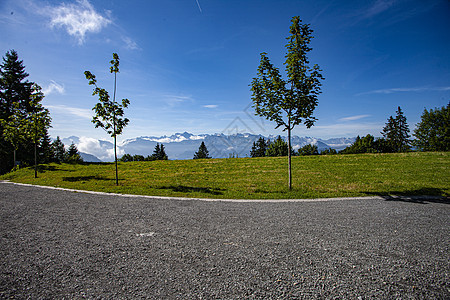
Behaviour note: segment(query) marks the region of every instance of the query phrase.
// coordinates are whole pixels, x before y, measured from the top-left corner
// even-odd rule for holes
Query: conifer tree
[[[385,127],[383,129],[382,134],[386,141],[387,145],[391,148],[393,152],[404,152],[410,149],[409,131],[409,127],[406,121],[406,117],[404,115],[399,105],[395,118],[391,116],[389,117]]]
[[[152,160],[167,160],[168,158],[167,154],[165,153],[165,149],[163,144],[160,145],[158,142],[155,147],[154,151],[152,155]]]
[[[30,115],[34,113],[39,113],[44,109],[41,105],[38,109],[33,101],[32,97],[37,89],[33,89],[34,83],[27,80],[29,74],[25,72],[25,68],[16,51],[11,50],[6,53],[2,64],[0,64],[0,121],[0,139],[0,174],[9,171],[14,165],[12,158],[15,151],[21,160],[31,164],[33,155],[27,151],[32,150],[33,140],[28,139],[27,132],[27,127],[29,127]]]
[[[41,163],[51,163],[54,157],[54,153],[51,139],[48,133],[48,131],[46,131],[40,141],[39,146],[39,154]]]
[[[269,144],[265,155],[270,157],[287,156],[288,156],[288,144],[280,137],[282,136],[278,136],[276,140]]]
[[[68,149],[66,156],[67,156],[66,161],[70,163],[78,163],[83,162],[83,160],[75,144],[72,142]]]
[[[255,142],[253,142],[253,145],[250,154],[251,157],[263,157],[266,155],[266,151],[269,144],[269,141],[266,142],[264,138],[262,137],[261,137]]]
[[[52,146],[54,154],[53,160],[58,163],[64,162],[66,155],[65,145],[62,142],[59,136],[58,135],[56,139],[52,144]]]
[[[193,159],[210,159],[209,152],[204,142],[202,140],[200,147],[199,145],[199,150],[196,152],[195,153]]]

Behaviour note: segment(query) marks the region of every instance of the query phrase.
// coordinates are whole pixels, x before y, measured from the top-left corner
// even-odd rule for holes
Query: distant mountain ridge
[[[201,142],[204,141],[208,149],[210,155],[214,158],[243,157],[250,156],[251,148],[254,142],[263,137],[272,141],[276,139],[278,135],[272,135],[266,136],[247,133],[239,133],[231,135],[219,134],[204,134],[196,135],[186,132],[182,133],[176,133],[170,136],[143,136],[125,140],[118,144],[118,157],[121,157],[125,153],[133,155],[137,154],[146,156],[152,154],[157,143],[164,144],[169,159],[192,159]],[[61,140],[67,146],[73,142],[82,153],[91,155],[95,157],[83,156],[86,161],[113,161],[113,144],[108,141],[98,140],[90,138],[72,136]],[[354,142],[355,138],[340,138],[324,139],[309,137],[305,137],[291,136],[292,148],[296,150],[308,144],[316,145],[319,151],[330,148],[340,150],[350,145]],[[288,138],[281,136],[285,140]]]

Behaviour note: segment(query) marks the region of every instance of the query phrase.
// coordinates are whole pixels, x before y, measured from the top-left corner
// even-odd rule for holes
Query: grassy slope
[[[450,153],[420,153],[416,152],[397,154],[376,154],[309,156],[293,158],[293,191],[287,189],[287,157],[164,161],[119,163],[120,186],[114,186],[114,164],[86,164],[82,165],[56,164],[41,166],[42,170],[37,179],[33,178],[34,174],[33,169],[27,168],[0,177],[16,182],[55,186],[78,189],[131,194],[215,198],[268,198],[272,199],[283,198],[307,198],[398,194],[407,194],[450,195]]]

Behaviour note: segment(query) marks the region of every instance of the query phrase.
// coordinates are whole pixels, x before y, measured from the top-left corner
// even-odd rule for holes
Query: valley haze
[[[240,133],[229,135],[221,134],[202,134],[196,135],[186,132],[182,133],[176,133],[170,136],[143,136],[125,140],[118,144],[117,152],[119,158],[125,154],[148,156],[152,154],[157,143],[164,144],[167,155],[170,160],[177,160],[192,159],[195,153],[198,149],[203,140],[208,149],[210,156],[214,158],[227,158],[231,156],[238,157],[249,157],[253,143],[261,137],[271,141],[276,139],[278,135],[272,135],[266,136],[247,133]],[[112,141],[100,140],[88,137],[84,137],[70,136],[61,140],[67,148],[71,143],[75,143],[85,162],[107,162],[114,161],[114,147]],[[291,136],[292,148],[296,150],[308,144],[316,145],[319,151],[330,148],[341,150],[352,144],[356,138],[337,138],[323,139],[311,137],[307,137]],[[288,138],[282,135],[283,140]]]

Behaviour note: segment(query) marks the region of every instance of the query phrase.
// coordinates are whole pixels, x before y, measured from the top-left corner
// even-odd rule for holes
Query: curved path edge
[[[178,197],[159,196],[127,194],[113,193],[83,190],[49,186],[37,185],[12,182],[8,180],[0,180],[0,183],[34,187],[48,189],[58,190],[78,193],[82,193],[98,195],[116,196],[130,198],[134,197],[135,198],[157,199],[174,200],[190,200],[210,202],[230,202],[253,203],[259,202],[270,203],[293,202],[316,202],[337,201],[360,200],[383,200],[390,199],[405,200],[409,201],[413,200],[428,200],[443,199],[446,197],[438,196],[423,195],[405,196],[390,195],[388,196],[371,196],[349,197],[320,198],[302,199],[230,199],[208,198],[200,198]]]

